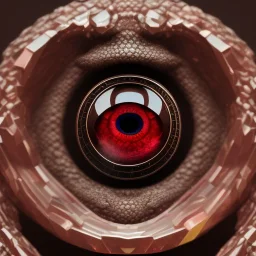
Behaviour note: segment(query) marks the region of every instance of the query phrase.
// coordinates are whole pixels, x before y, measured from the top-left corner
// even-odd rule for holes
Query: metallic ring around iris
[[[107,79],[97,84],[85,97],[80,107],[77,117],[76,132],[77,130],[77,139],[82,152],[87,161],[99,171],[110,177],[123,180],[131,180],[140,179],[150,175],[158,171],[169,162],[175,153],[179,144],[181,133],[181,120],[178,107],[172,95],[159,83],[149,78],[135,75],[122,75]],[[122,106],[124,104],[128,104],[128,109],[138,105],[141,108],[149,112],[150,119],[153,112],[161,122],[162,131],[161,140],[156,150],[150,155],[133,163],[129,163],[119,162],[112,159],[101,150],[100,144],[95,129],[97,122],[102,115],[113,108]],[[115,121],[115,126],[119,132],[126,136],[131,136],[143,133],[144,127],[143,121],[139,114],[127,112],[119,115]],[[138,122],[134,127],[126,128],[128,131],[121,131],[122,129],[118,123],[125,116],[129,118],[135,118],[134,120]],[[106,123],[111,122],[108,119]]]

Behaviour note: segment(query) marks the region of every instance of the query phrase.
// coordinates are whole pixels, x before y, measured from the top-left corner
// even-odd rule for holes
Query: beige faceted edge
[[[100,218],[84,206],[57,181],[42,164],[33,147],[33,143],[27,131],[24,116],[26,108],[19,99],[17,95],[17,88],[24,90],[27,85],[22,77],[27,73],[34,72],[31,62],[35,66],[46,45],[61,31],[69,31],[75,27],[86,33],[93,28],[101,34],[110,29],[119,16],[111,16],[108,10],[104,10],[93,14],[84,10],[76,18],[71,17],[67,23],[63,23],[46,32],[27,46],[18,58],[13,66],[12,61],[5,60],[1,70],[2,77],[0,83],[1,90],[0,129],[0,139],[1,171],[24,209],[28,213],[43,226],[47,228],[58,237],[82,248],[102,253],[123,254],[140,254],[164,251],[193,240],[200,234],[221,219],[229,206],[239,201],[240,198],[254,174],[255,162],[253,158],[255,151],[255,125],[256,121],[254,95],[256,86],[255,67],[249,59],[238,55],[234,49],[208,30],[200,29],[199,24],[193,24],[171,13],[168,19],[158,14],[155,10],[151,10],[145,15],[138,15],[139,20],[144,28],[151,33],[157,33],[163,30],[167,35],[178,32],[200,35],[211,47],[230,81],[237,98],[236,103],[232,107],[237,116],[230,126],[229,133],[218,157],[212,168],[198,183],[192,190],[187,192],[179,201],[164,213],[156,218],[137,225],[122,225],[109,222]],[[0,236],[6,236],[3,228],[0,232]],[[59,16],[58,22],[64,17]]]

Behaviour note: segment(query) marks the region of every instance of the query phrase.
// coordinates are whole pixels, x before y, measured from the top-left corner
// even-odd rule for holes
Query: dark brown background
[[[0,7],[0,52],[3,51],[11,40],[15,39],[22,30],[33,23],[39,17],[50,12],[58,6],[67,4],[71,0],[47,0],[43,1],[29,0],[1,0]],[[227,25],[232,28],[256,51],[256,35],[254,32],[254,24],[256,24],[256,18],[255,14],[256,4],[256,0],[235,0],[231,1],[225,0],[187,0],[186,2],[197,6],[201,8],[206,12],[214,15],[218,17]],[[171,256],[192,255],[215,256],[218,250],[225,242],[232,233],[235,222],[235,216],[232,216],[219,225],[207,235],[190,244],[174,250],[170,252],[157,254],[161,256]],[[60,255],[91,255],[95,256],[96,254],[77,249],[60,241],[54,237],[48,234],[24,216],[22,216],[22,222],[25,226],[24,233],[36,247],[40,249],[43,256]]]

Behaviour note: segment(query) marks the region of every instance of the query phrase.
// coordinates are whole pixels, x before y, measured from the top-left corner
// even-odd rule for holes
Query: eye
[[[100,83],[87,94],[80,108],[78,115],[77,130],[79,143],[84,155],[90,163],[100,171],[110,176],[123,179],[134,179],[146,176],[157,171],[166,164],[171,159],[177,148],[179,140],[181,128],[181,123],[178,109],[176,103],[172,97],[163,87],[152,80],[142,77],[130,75],[110,78]],[[153,91],[154,89],[160,92]]]

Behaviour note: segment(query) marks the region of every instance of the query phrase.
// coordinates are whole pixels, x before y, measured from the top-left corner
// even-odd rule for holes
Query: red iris
[[[157,153],[161,144],[162,128],[161,121],[158,115],[157,115],[151,110],[141,105],[133,103],[127,103],[123,104],[120,104],[105,111],[99,118],[96,124],[96,134],[98,141],[98,145],[101,153],[110,160],[122,164],[136,164],[148,160]]]

